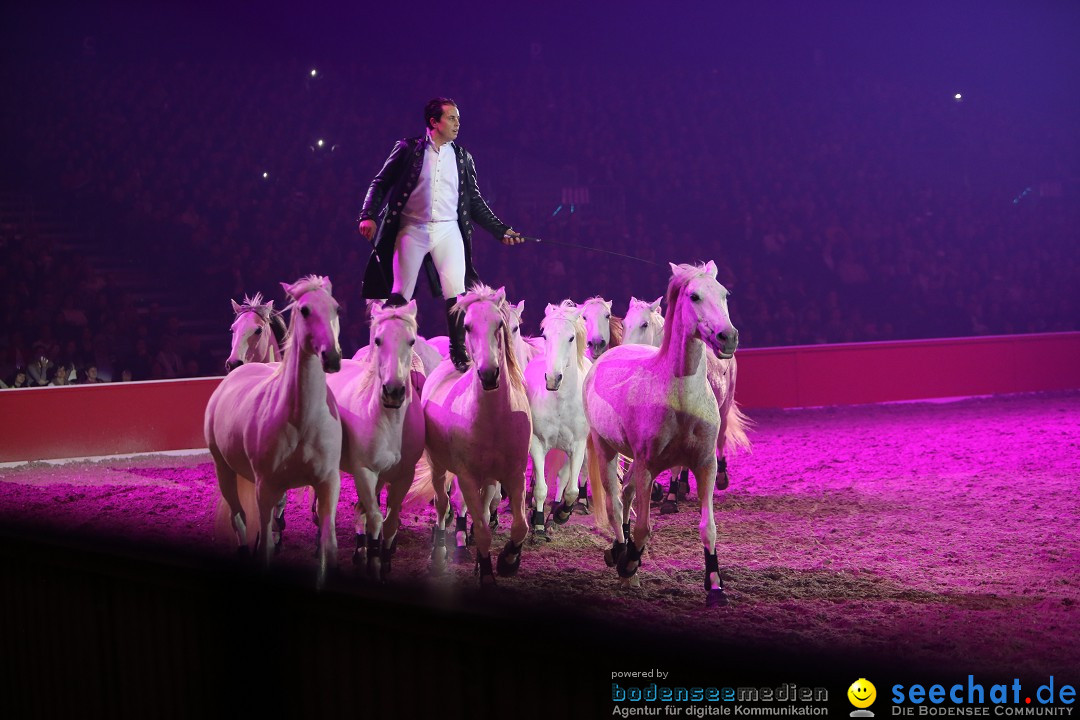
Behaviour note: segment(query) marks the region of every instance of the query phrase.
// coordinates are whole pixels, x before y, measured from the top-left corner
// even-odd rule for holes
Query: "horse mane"
[[[611,313],[609,319],[609,348],[621,345],[624,335],[624,327],[623,318],[617,316]],[[606,304],[610,302],[601,296],[597,295],[587,299],[580,305],[583,307],[591,302],[598,302]]]
[[[572,323],[575,331],[575,342],[576,358],[579,370],[584,370],[584,363],[586,355],[587,338],[583,319],[582,319],[576,303],[569,299],[565,299],[541,321],[541,331],[545,330],[549,320],[560,320]]]
[[[664,332],[661,344],[661,352],[667,351],[670,343],[670,328],[672,324],[677,304],[681,295],[681,290],[694,278],[708,274],[706,270],[706,262],[697,264],[672,264],[673,274],[665,294],[666,310],[664,316]]]
[[[332,294],[329,277],[312,274],[302,278],[288,288],[287,293],[293,300],[281,310],[282,314],[290,311],[290,319],[283,339],[280,344],[283,358],[286,352],[291,351],[294,340],[295,308],[300,298],[309,292],[315,290],[323,290],[328,294]],[[282,371],[284,363],[278,367],[278,373]]]
[[[418,322],[415,315],[406,312],[404,306],[382,306],[369,304],[370,337],[374,337],[375,330],[384,322],[396,319],[405,322],[412,332],[416,333],[418,329]],[[370,339],[369,338],[368,352],[364,355],[362,370],[359,377],[365,387],[369,385],[370,377],[377,372],[377,364]],[[410,368],[415,369],[416,362],[410,357]],[[414,352],[412,357],[416,357]]]
[[[517,390],[524,392],[525,385],[522,369],[518,363],[513,348],[513,338],[510,333],[510,325],[514,313],[513,308],[505,299],[505,293],[500,299],[498,291],[482,283],[476,283],[458,299],[451,311],[453,313],[462,313],[466,311],[467,307],[475,302],[482,301],[494,304],[502,320],[501,334],[503,359],[505,363],[509,382],[514,385]]]

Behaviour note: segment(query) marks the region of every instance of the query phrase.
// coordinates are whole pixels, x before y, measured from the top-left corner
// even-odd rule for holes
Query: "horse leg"
[[[377,579],[379,575],[379,547],[383,521],[378,495],[378,475],[366,468],[360,468],[354,474],[358,503],[363,510],[366,521],[365,531],[366,537],[366,571],[369,579]],[[357,548],[354,552],[353,561],[358,564],[361,560],[359,548],[361,536],[357,533]]]
[[[386,518],[383,524],[382,539],[380,550],[380,578],[383,582],[388,578],[391,568],[391,559],[395,548],[394,544],[401,520],[401,505],[410,487],[412,480],[412,472],[399,471],[393,474],[388,484],[387,497],[387,511]]]
[[[716,554],[716,533],[713,492],[717,469],[715,456],[711,456],[705,464],[694,471],[695,476],[698,480],[699,494],[701,501],[701,518],[699,528],[704,550],[705,562],[704,588],[707,594],[707,607],[727,604],[728,599],[724,592]]]
[[[274,524],[274,510],[284,495],[284,490],[270,487],[264,482],[260,480],[256,482],[256,499],[259,511],[259,526],[260,530],[255,552],[261,553],[264,568],[269,566],[274,551],[275,545],[272,539],[272,535]]]
[[[641,563],[641,558],[651,533],[651,522],[649,505],[651,498],[651,488],[654,478],[643,460],[635,459],[630,469],[630,485],[634,488],[633,496],[637,515],[632,538],[627,542],[626,551],[619,559],[616,570],[621,578],[630,578],[636,573]]]
[[[619,456],[612,452],[609,456],[605,449],[601,454],[603,480],[611,505],[609,518],[611,522],[615,537],[611,548],[605,552],[605,563],[610,567],[615,566],[619,559],[625,551],[626,545],[626,535],[623,529],[623,521],[624,509],[621,484],[618,473]],[[597,508],[596,512],[609,512],[607,508]]]
[[[222,499],[228,509],[229,521],[236,538],[238,554],[244,555],[248,552],[246,515],[239,496],[238,481],[237,473],[231,469],[217,452],[212,451],[214,457],[215,470]]]
[[[530,520],[531,530],[534,537],[548,539],[545,530],[545,506],[548,490],[545,472],[546,449],[534,434],[530,440],[529,453],[533,463],[532,512]]]
[[[447,519],[447,512],[450,505],[448,492],[446,470],[437,467],[432,464],[432,484],[435,491],[435,500],[436,518],[433,530],[433,546],[430,558],[431,562],[430,567],[431,573],[437,575],[443,573],[446,567],[446,558],[445,527]]]
[[[275,507],[274,512],[274,532],[273,537],[275,550],[278,550],[283,540],[283,533],[286,524],[285,519],[285,512],[287,504],[288,495],[287,490]]]
[[[678,512],[678,504],[680,483],[682,482],[682,475],[688,471],[685,467],[675,467],[670,469],[670,476],[668,490],[660,508],[660,513],[665,515],[670,514],[674,514]]]
[[[489,519],[485,522],[488,522],[492,530],[496,529],[499,525],[498,512],[498,507],[503,495],[502,484],[496,481],[494,485],[490,500],[487,502],[489,510]]]
[[[583,438],[580,442],[575,442],[569,454],[569,460],[559,470],[559,492],[557,496],[561,502],[552,512],[552,518],[555,523],[560,525],[567,522],[583,488],[579,488],[576,480],[583,464],[585,451],[585,442]]]
[[[524,496],[524,475],[520,482],[508,486],[510,495],[510,507],[512,515],[512,520],[510,538],[498,557],[497,569],[500,576],[510,576],[516,574],[520,565],[522,545],[528,533],[528,523],[525,517],[526,508]]]
[[[336,508],[338,503],[340,491],[340,476],[335,469],[334,473],[318,482],[315,488],[319,526],[318,564],[316,580],[316,587],[321,590],[325,585],[328,567],[337,568]]]
[[[476,572],[479,577],[480,586],[483,588],[494,584],[495,580],[491,564],[490,551],[492,533],[486,517],[489,511],[484,501],[478,479],[458,474],[458,485],[468,511],[474,519],[474,538],[476,545]]]

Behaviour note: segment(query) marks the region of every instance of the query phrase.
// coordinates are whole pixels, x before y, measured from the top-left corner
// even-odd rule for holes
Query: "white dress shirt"
[[[429,131],[424,145],[425,149],[422,167],[417,183],[402,211],[403,221],[408,224],[420,224],[430,222],[456,221],[459,187],[456,154],[451,142],[444,143],[441,148],[436,148]]]

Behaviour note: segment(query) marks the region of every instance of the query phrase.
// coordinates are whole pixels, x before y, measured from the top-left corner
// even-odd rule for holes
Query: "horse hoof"
[[[662,503],[660,510],[660,514],[665,515],[674,514],[678,513],[677,501],[667,500]]]
[[[563,502],[553,510],[551,521],[557,525],[564,525],[570,518],[573,511],[573,507]]]
[[[516,554],[516,558],[512,561],[507,560],[507,556],[513,554],[509,543],[498,556],[497,565],[497,571],[500,576],[506,577],[515,575],[519,570],[521,559],[520,547]]]
[[[626,551],[620,554],[616,563],[616,569],[619,576],[623,578],[630,578],[635,575],[641,564],[640,559],[642,554],[636,552],[636,548],[632,543],[628,543]]]
[[[716,473],[715,490],[725,490],[729,485],[730,480],[727,471]]]
[[[729,599],[722,588],[715,588],[708,591],[706,601],[706,607],[710,608],[728,605]]]
[[[604,552],[605,564],[609,567],[614,567],[625,552],[625,543],[614,542],[612,548],[606,549]]]
[[[452,561],[456,564],[466,564],[472,560],[471,554],[467,547],[459,545],[454,548],[452,556]]]

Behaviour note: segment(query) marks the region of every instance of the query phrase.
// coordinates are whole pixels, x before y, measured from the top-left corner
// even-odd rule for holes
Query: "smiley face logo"
[[[876,698],[876,689],[874,685],[864,678],[860,678],[849,687],[847,694],[849,701],[857,708],[864,709],[873,704]]]

